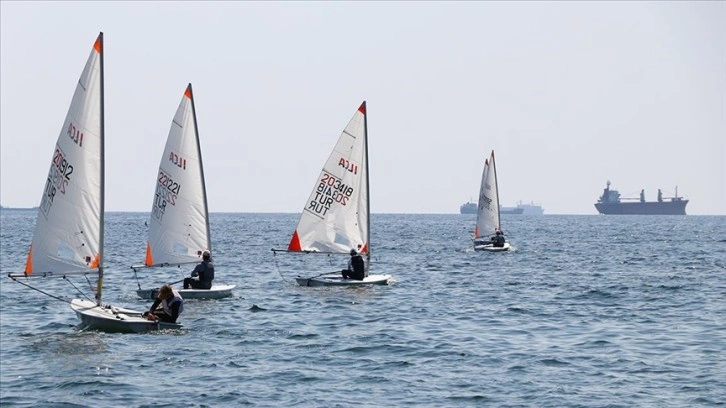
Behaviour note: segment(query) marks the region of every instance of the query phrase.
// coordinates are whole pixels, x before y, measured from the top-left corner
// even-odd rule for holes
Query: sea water
[[[293,277],[339,270],[347,265],[347,256],[273,254],[270,248],[286,248],[299,214],[211,214],[211,227],[217,283],[237,284],[233,297],[214,301],[188,300],[181,319],[183,330],[145,334],[117,334],[77,330],[79,321],[67,304],[12,281],[6,274],[23,270],[35,222],[35,211],[3,211],[1,215],[0,406],[238,407],[377,407],[400,406],[444,407],[515,406],[552,407],[665,407],[724,406],[726,402],[726,216],[503,216],[502,226],[513,249],[506,253],[473,252],[474,216],[372,214],[371,273],[394,275],[393,285],[352,288],[311,288],[296,286]],[[137,298],[134,290],[188,277],[191,267],[134,273],[130,266],[144,260],[148,213],[109,213],[106,218],[104,303],[144,310],[151,302]],[[26,281],[35,287],[63,298],[92,296],[91,283],[77,277],[68,281],[58,278]]]

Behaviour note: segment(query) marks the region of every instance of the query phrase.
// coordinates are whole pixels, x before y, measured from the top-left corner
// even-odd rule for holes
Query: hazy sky
[[[642,187],[653,201],[659,187],[669,196],[676,190],[689,199],[688,214],[726,214],[726,2],[379,2],[50,2],[1,2],[0,7],[0,201],[4,206],[27,207],[39,204],[53,149],[79,77],[98,32],[104,31],[106,80],[106,208],[110,211],[151,211],[157,169],[171,121],[187,83],[193,83],[203,153],[210,211],[251,212],[300,212],[338,136],[362,101],[368,101],[368,113],[372,211],[398,213],[455,213],[462,202],[477,197],[483,163],[493,148],[497,159],[501,203],[512,206],[518,201],[541,203],[547,214],[596,214],[594,204],[608,180],[625,196],[636,197]]]

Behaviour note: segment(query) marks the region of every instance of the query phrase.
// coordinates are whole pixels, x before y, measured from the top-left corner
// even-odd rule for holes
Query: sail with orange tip
[[[341,253],[347,254],[352,249],[368,252],[369,229],[367,163],[366,103],[363,102],[345,127],[315,182],[311,193],[303,209],[301,217],[288,246],[288,251],[303,251]]]
[[[45,181],[34,233],[25,268],[25,275],[42,273],[61,274],[98,268],[102,258],[103,186],[103,82],[102,66],[103,34],[99,33],[79,79],[69,108],[52,154],[48,173]]]
[[[154,184],[154,193],[149,228],[145,262],[145,266],[176,265],[199,262],[203,251],[211,249],[207,200],[197,120],[192,89],[192,85],[188,83],[172,121]]]

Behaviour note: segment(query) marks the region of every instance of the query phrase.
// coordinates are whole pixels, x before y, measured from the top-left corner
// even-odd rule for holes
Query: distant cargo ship
[[[477,204],[472,202],[468,202],[463,204],[460,206],[460,213],[463,214],[476,214],[477,212]]]
[[[500,214],[505,215],[503,214],[514,215],[522,215],[524,211],[524,208],[516,207],[501,207],[500,205]]]
[[[519,215],[542,215],[544,211],[541,206],[533,204],[522,204],[520,201],[516,207],[500,207],[500,214]],[[477,204],[472,202],[468,202],[460,205],[460,214],[477,214]]]
[[[520,201],[517,206],[512,209],[519,211],[515,214],[528,215],[544,215],[544,209],[539,205],[532,203],[528,204],[524,204]],[[502,207],[501,210],[504,214],[504,210],[508,208],[512,208],[513,207]]]
[[[660,188],[658,191],[657,201],[646,201],[644,190],[641,190],[639,198],[621,198],[620,193],[616,190],[610,188],[610,181],[607,181],[606,187],[603,191],[602,195],[594,205],[600,214],[635,215],[686,215],[685,208],[689,200],[683,198],[678,196],[677,189],[674,197],[663,197]]]

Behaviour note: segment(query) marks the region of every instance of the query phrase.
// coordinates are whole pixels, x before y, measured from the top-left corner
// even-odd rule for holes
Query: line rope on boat
[[[62,297],[54,295],[34,287],[26,283],[20,281],[13,277],[11,277],[12,280],[20,284],[29,288],[37,291],[54,299],[61,301],[65,303],[70,303],[70,300],[62,298]]]
[[[277,251],[273,249],[273,257],[276,269],[278,273],[281,277],[284,282],[288,283],[292,283],[292,282],[286,279],[282,274],[280,270],[276,255],[277,253]]]
[[[64,275],[63,278],[65,280],[72,286],[84,297],[89,301],[94,302],[93,300],[92,300],[83,292],[75,285]],[[92,290],[92,285],[87,275],[85,275],[90,287],[91,287]]]

